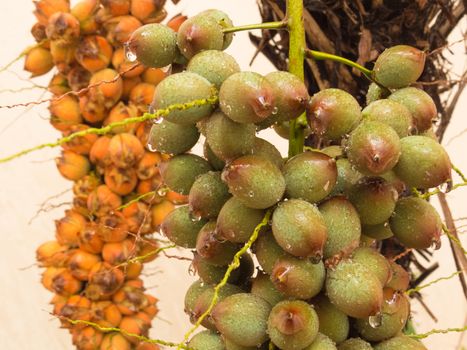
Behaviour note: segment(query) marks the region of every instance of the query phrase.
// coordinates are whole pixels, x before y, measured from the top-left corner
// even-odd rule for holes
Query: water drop
[[[195,276],[196,274],[196,269],[193,263],[192,262],[189,266],[188,270],[188,274],[191,276]]]
[[[329,188],[330,184],[330,181],[328,180],[324,186],[323,188],[325,192],[326,191],[327,192]]]
[[[157,194],[162,197],[166,196],[169,190],[167,187],[162,187],[157,190]]]
[[[253,198],[254,196],[254,192],[250,190],[248,193],[248,197]]]
[[[369,316],[368,322],[372,328],[377,328],[381,326],[382,322],[382,313],[377,313],[377,314],[373,316]]]
[[[170,74],[172,69],[172,65],[170,64],[164,67],[160,68],[162,72],[168,74],[166,73]]]
[[[150,152],[157,152],[156,146],[150,141],[151,142],[148,142],[147,146]]]
[[[136,54],[131,48],[129,44],[125,44],[124,46],[124,50],[126,59],[130,62],[134,62],[137,60],[137,56]]]
[[[444,193],[448,193],[452,190],[453,186],[453,184],[452,180],[449,180],[439,186],[439,189]]]
[[[440,249],[442,244],[441,245],[441,240],[440,238],[436,238],[434,239],[433,239],[432,243],[432,247],[434,250],[438,250]]]
[[[202,219],[201,215],[200,215],[195,212],[190,210],[189,216],[191,221],[194,222],[198,222]]]
[[[278,107],[275,107],[273,108],[271,113],[273,114],[271,115],[276,115],[277,114],[279,110]]]

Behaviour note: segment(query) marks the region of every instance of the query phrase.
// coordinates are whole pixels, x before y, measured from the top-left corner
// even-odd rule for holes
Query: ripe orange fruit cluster
[[[73,182],[73,204],[56,223],[56,239],[43,243],[37,250],[37,259],[44,270],[41,283],[55,295],[52,300],[54,314],[60,317],[62,326],[69,329],[77,349],[131,349],[146,350],[157,349],[156,345],[141,342],[125,333],[147,336],[152,320],[157,313],[156,298],[146,293],[140,276],[144,263],[154,260],[158,242],[151,234],[156,231],[164,218],[177,204],[186,203],[186,197],[171,191],[160,192],[161,180],[157,165],[169,156],[149,151],[146,146],[151,123],[132,123],[113,128],[107,135],[86,134],[63,144],[61,155],[56,161],[60,175]],[[56,69],[49,85],[49,91],[54,97],[49,107],[51,124],[65,136],[94,127],[100,127],[144,114],[151,103],[156,85],[167,75],[164,71],[129,62],[126,58],[123,45],[133,31],[144,24],[162,21],[166,16],[163,0],[82,0],[71,8],[68,0],[34,0],[37,22],[31,31],[38,44],[26,54],[25,69],[35,77]],[[124,331],[103,333],[94,327],[80,323],[75,324],[69,320],[89,321],[104,327],[118,327]]]

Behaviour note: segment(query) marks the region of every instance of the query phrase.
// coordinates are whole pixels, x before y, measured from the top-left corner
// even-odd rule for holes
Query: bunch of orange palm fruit
[[[37,249],[37,259],[44,270],[41,283],[55,294],[52,300],[54,314],[60,318],[63,327],[68,328],[77,349],[139,349],[157,349],[156,345],[145,343],[125,333],[146,336],[157,311],[156,298],[146,293],[140,277],[144,264],[156,258],[158,242],[152,235],[158,228],[164,217],[178,204],[186,202],[186,197],[170,191],[162,191],[157,165],[168,156],[150,151],[146,147],[150,126],[146,122],[125,124],[125,119],[142,115],[151,103],[155,87],[167,74],[161,69],[150,68],[128,61],[124,51],[124,44],[135,29],[147,23],[159,22],[165,19],[164,0],[82,0],[71,8],[69,0],[34,0],[36,21],[31,31],[37,43],[26,55],[24,68],[36,77],[55,69],[48,88],[53,97],[50,104],[50,123],[65,136],[91,128],[99,128],[117,122],[124,122],[118,127],[111,127],[109,132],[102,135],[86,134],[63,144],[61,153],[56,162],[60,175],[73,182],[73,204],[57,222],[55,240],[46,242]],[[76,320],[88,321],[103,327],[119,327],[123,332],[102,332],[94,326]],[[175,30],[181,21],[179,17],[169,23]]]

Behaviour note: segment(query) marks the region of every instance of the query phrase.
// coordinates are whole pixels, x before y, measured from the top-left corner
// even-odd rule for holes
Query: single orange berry
[[[88,209],[93,215],[102,216],[106,215],[111,211],[121,206],[122,201],[120,196],[111,191],[106,185],[101,185],[88,196],[87,203]]]
[[[84,156],[68,150],[63,150],[61,156],[56,159],[56,165],[59,171],[62,176],[69,180],[76,181],[84,176],[89,173],[90,169],[90,164],[88,158]]]
[[[24,65],[24,70],[25,70],[31,73],[31,77],[39,76],[45,74],[50,71],[53,67],[53,60],[50,51],[44,48],[40,47],[33,47],[26,55]]]
[[[81,231],[79,235],[79,240],[78,244],[80,249],[89,253],[98,254],[101,252],[104,245],[104,241],[100,237],[98,233],[98,224],[92,222],[88,222]]]
[[[61,131],[65,131],[70,129],[74,125],[82,123],[82,118],[78,102],[74,96],[67,95],[59,99],[54,100],[50,103],[49,110],[51,114],[50,121],[53,127]]]
[[[161,203],[153,205],[152,210],[151,208],[152,220],[153,228],[158,229],[162,222],[168,214],[174,210],[175,209],[175,205],[171,202],[167,200],[165,200],[161,202]]]
[[[94,265],[101,261],[100,256],[95,254],[90,253],[83,250],[77,249],[70,258],[69,263],[69,268],[73,276],[78,279],[82,281],[87,281],[89,272]]]
[[[103,69],[107,67],[112,59],[113,49],[109,42],[104,37],[96,35],[91,35],[83,38],[78,45],[76,52],[76,60],[86,69],[91,72],[95,72]]]
[[[123,168],[127,168],[131,167],[139,161],[144,155],[144,149],[141,143],[137,137],[131,134],[127,133],[121,133],[112,137],[109,146],[109,154],[110,158],[114,164],[118,167]]]
[[[87,135],[76,137],[70,141],[63,144],[62,146],[65,150],[72,151],[78,154],[84,155],[88,155],[94,143],[98,138],[98,136],[94,134],[87,134]],[[70,127],[70,129],[64,132],[64,136],[67,136],[73,133],[86,130],[90,128],[88,125],[82,124],[78,124]]]
[[[85,226],[87,222],[86,218],[82,215],[73,210],[66,210],[64,217],[60,219],[55,221],[56,231],[56,238],[59,244],[63,245],[72,246],[78,246],[78,241],[79,235],[81,231]]]

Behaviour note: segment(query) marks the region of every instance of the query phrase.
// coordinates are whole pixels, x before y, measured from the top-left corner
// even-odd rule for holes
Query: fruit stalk
[[[258,29],[282,29],[287,27],[287,22],[285,21],[276,21],[274,22],[267,22],[263,23],[240,26],[225,28],[223,31],[224,34],[243,31]]]

